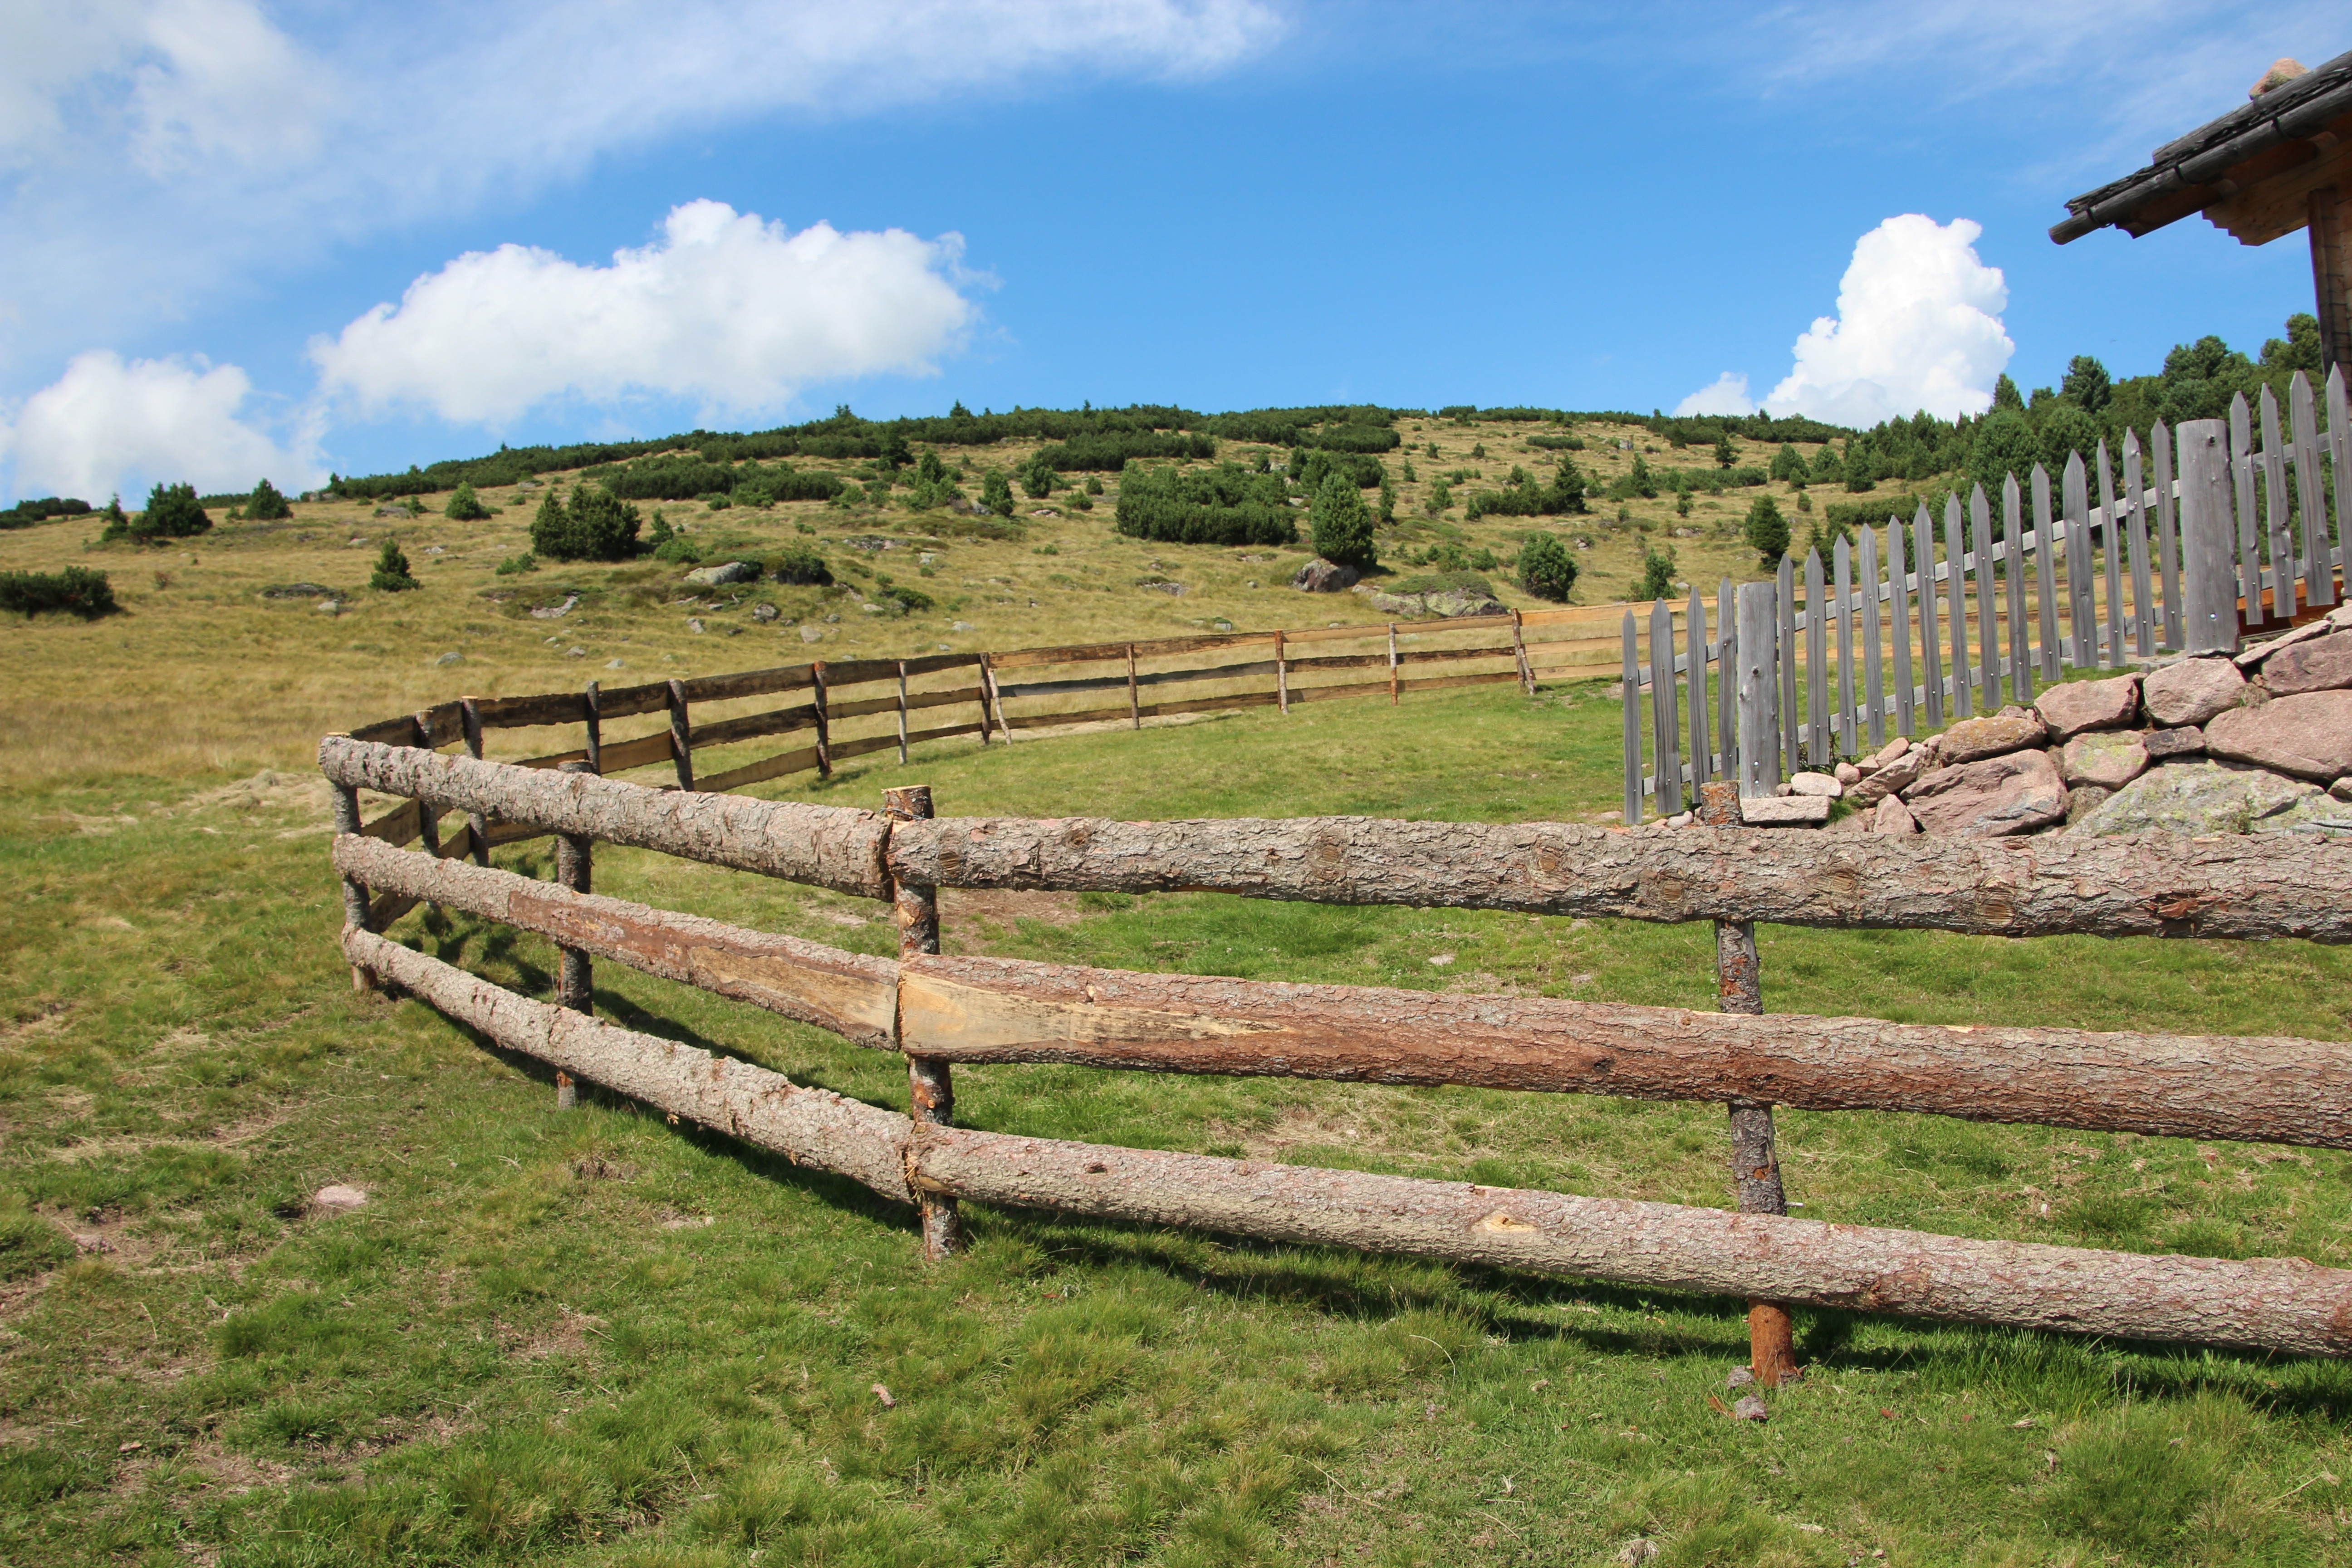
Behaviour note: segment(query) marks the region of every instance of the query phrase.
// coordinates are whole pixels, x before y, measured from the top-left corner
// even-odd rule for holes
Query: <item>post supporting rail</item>
[[[940,912],[936,888],[894,879],[892,895],[901,959],[940,953]],[[943,1058],[910,1053],[908,1057],[911,1116],[917,1122],[943,1127],[953,1125],[954,1093],[951,1064]],[[919,1193],[918,1198],[925,1257],[934,1261],[963,1252],[966,1237],[954,1197],[940,1194]],[[885,789],[884,814],[892,823],[928,820],[933,816],[931,790],[924,784]]]

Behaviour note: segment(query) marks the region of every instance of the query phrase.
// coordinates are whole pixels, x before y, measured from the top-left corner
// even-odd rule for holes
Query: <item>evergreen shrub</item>
[[[278,521],[290,518],[293,514],[287,498],[265,477],[258,481],[244,504],[244,515],[249,521]]]
[[[1540,531],[1528,534],[1517,557],[1520,588],[1534,596],[1554,602],[1566,601],[1579,575],[1579,566],[1572,554],[1555,536]]]
[[[409,562],[393,536],[386,536],[369,582],[370,589],[384,592],[399,592],[418,589],[422,585],[411,574]]]
[[[26,615],[63,612],[93,620],[118,608],[106,574],[71,565],[54,574],[22,572],[0,573],[0,608]]]
[[[1343,473],[1327,473],[1314,496],[1309,511],[1313,546],[1318,557],[1336,564],[1365,569],[1377,563],[1372,519],[1360,490]]]
[[[1171,466],[1130,465],[1122,474],[1116,511],[1116,531],[1124,535],[1163,542],[1230,545],[1289,545],[1297,541],[1297,527],[1280,477],[1255,474],[1230,461],[1211,469],[1184,472]]]

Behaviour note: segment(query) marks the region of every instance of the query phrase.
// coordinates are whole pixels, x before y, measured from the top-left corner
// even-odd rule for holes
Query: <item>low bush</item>
[[[1403,595],[1461,591],[1475,592],[1492,597],[1494,593],[1491,584],[1484,575],[1473,571],[1450,571],[1411,575],[1384,584],[1384,592]]]
[[[107,574],[77,566],[68,566],[55,574],[22,572],[0,573],[0,608],[26,615],[58,613],[77,615],[89,620],[111,612],[118,608]]]
[[[1560,435],[1535,434],[1526,437],[1528,445],[1541,449],[1579,451],[1586,449],[1586,443],[1581,437],[1572,435]]]
[[[637,509],[602,486],[576,486],[568,505],[552,489],[543,500],[530,529],[532,553],[558,560],[623,561],[637,553],[641,519]]]
[[[538,564],[534,556],[527,552],[502,561],[496,569],[496,575],[510,575],[535,571]]]
[[[445,515],[453,521],[485,521],[493,515],[490,510],[480,501],[470,481],[460,481],[445,509]]]
[[[249,521],[279,521],[290,518],[293,514],[289,500],[265,477],[259,480],[243,504],[244,517]]]
[[[1041,448],[1033,459],[1057,472],[1078,471],[1118,472],[1132,459],[1208,460],[1215,456],[1216,441],[1209,436],[1141,431],[1107,431],[1079,436]]]
[[[1318,493],[1327,476],[1340,474],[1360,489],[1378,489],[1387,478],[1385,466],[1375,457],[1317,447],[1294,447],[1289,458],[1289,475],[1309,496]]]
[[[829,585],[835,580],[824,556],[813,545],[795,540],[765,563],[769,575],[778,583],[810,585]]]
[[[1540,531],[1528,534],[1517,557],[1520,588],[1536,597],[1554,602],[1566,601],[1579,575],[1579,566],[1570,552],[1551,534]]]
[[[79,500],[51,497],[38,500],[22,500],[13,507],[0,511],[0,531],[22,528],[59,518],[87,515],[93,510],[89,502]]]
[[[1316,555],[1333,563],[1363,569],[1377,564],[1372,517],[1359,489],[1343,474],[1336,471],[1325,475],[1310,506],[1311,534]]]
[[[1481,491],[1470,498],[1466,515],[1472,521],[1487,515],[1536,516],[1576,514],[1587,511],[1585,478],[1573,463],[1563,459],[1549,484],[1541,486],[1525,473],[1516,473],[1517,482],[1503,491]]]
[[[1675,562],[1672,549],[1662,553],[1644,542],[1642,574],[1631,597],[1637,603],[1668,598],[1674,591]]]
[[[162,538],[193,537],[208,531],[213,525],[192,484],[183,483],[173,485],[159,483],[153,487],[145,510],[135,516],[110,518],[103,538],[128,537],[140,541]]]
[[[1032,457],[1020,469],[1020,478],[1023,488],[1030,498],[1041,500],[1049,497],[1053,492],[1056,479],[1055,471],[1051,465],[1045,462],[1041,453]]]
[[[655,559],[672,563],[692,563],[702,559],[703,552],[693,540],[673,530],[660,510],[656,509],[645,542]]]
[[[1013,514],[1014,503],[1009,480],[1002,470],[992,468],[983,476],[982,489],[982,505],[987,510],[1000,517],[1008,518]]]
[[[878,599],[894,602],[908,613],[929,612],[936,606],[931,596],[913,587],[901,584],[884,583],[874,596]]]
[[[1171,466],[1131,466],[1123,472],[1116,512],[1116,529],[1121,534],[1163,542],[1233,545],[1287,545],[1297,542],[1297,526],[1280,478],[1255,474],[1235,463],[1223,463],[1212,469],[1185,473]]]

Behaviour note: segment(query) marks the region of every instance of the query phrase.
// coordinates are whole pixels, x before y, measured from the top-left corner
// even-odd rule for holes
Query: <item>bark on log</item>
[[[2256,835],[2196,840],[2158,833],[2086,839],[2063,834],[1995,840],[1692,827],[1649,835],[1562,824],[1488,825],[1330,817],[1136,823],[1099,819],[948,818],[901,826],[889,845],[893,871],[929,886],[1129,891],[1204,890],[1317,902],[1483,908],[1591,917],[1926,929],[2014,936],[2086,932],[2108,936],[2301,937],[2326,942],[2352,942],[2352,846]]]
[[[2352,1355],[2352,1273],[2291,1258],[2237,1262],[1964,1239],[1896,1230],[1058,1142],[917,1125],[907,1118],[791,1083],[778,1074],[538,1004],[362,931],[344,933],[346,957],[508,1047],[761,1147],[846,1175],[903,1203],[924,1192],[1130,1221],[1701,1292],[1946,1320],[2334,1356]]]
[[[509,872],[425,858],[353,835],[336,840],[335,865],[348,876],[373,878],[381,888],[529,930],[568,946],[828,1030],[857,1044],[888,1051],[896,1048],[896,964],[786,936],[752,931],[604,896],[580,894]]]
[[[888,826],[877,814],[860,810],[655,790],[626,782],[526,769],[330,736],[320,745],[320,765],[331,780],[530,825],[874,898],[887,899],[891,883],[881,860]]]
[[[900,936],[899,955],[902,963],[910,957],[940,952],[940,911],[935,889],[900,881],[894,889],[895,915]],[[954,1118],[954,1090],[950,1063],[918,1054],[908,1056],[910,1114],[914,1120],[938,1126],[952,1126]],[[955,1198],[927,1193],[919,1195],[919,1207],[926,1259],[936,1261],[964,1252],[967,1240]],[[933,800],[928,784],[885,789],[885,814],[894,824],[932,817]]]
[[[917,1129],[915,1184],[995,1204],[1700,1292],[1943,1320],[2337,1356],[2352,1354],[2352,1273],[2294,1258],[2229,1261],[1969,1239],[1790,1218],[1018,1138],[957,1129]]]
[[[961,1062],[1050,1062],[1116,1068],[1587,1093],[1667,1100],[1774,1102],[1811,1109],[1909,1111],[1990,1121],[2352,1148],[2352,1065],[2342,1044],[2292,1039],[1908,1025],[1861,1018],[1730,1015],[1649,1006],[1130,973],[989,958],[922,956],[902,960],[899,1002],[902,1049]],[[375,857],[400,854],[365,841],[370,858],[352,862],[371,876]]]
[[[744,1062],[626,1029],[515,994],[463,971],[367,932],[351,930],[344,937],[345,952],[354,965],[367,969],[499,1044],[689,1121],[814,1166],[851,1177],[889,1198],[912,1203],[906,1157],[911,1124],[908,1118],[824,1091],[795,1085],[782,1076]]]

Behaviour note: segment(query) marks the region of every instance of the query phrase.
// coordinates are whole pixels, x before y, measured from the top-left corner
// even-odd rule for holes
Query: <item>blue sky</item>
[[[2250,351],[2311,298],[2301,237],[2248,250],[2196,218],[2137,242],[2107,230],[2060,249],[2045,237],[2068,196],[2138,165],[2154,144],[2231,108],[2275,57],[2316,63],[2352,45],[2352,29],[2318,5],[2014,4],[1425,7],[1285,0],[870,0],[865,5],[345,5],[227,0],[11,0],[0,20],[0,499],[192,478],[206,490],[391,468],[512,443],[780,424],[848,403],[866,415],[1144,400],[1210,409],[1339,400],[1669,409],[1728,373],[1767,400],[1816,317],[1837,316],[1842,279],[1916,307],[1841,321],[1842,347],[1773,402],[1836,416],[1839,378],[1863,361],[1896,402],[1980,397],[2001,367],[2031,388],[2086,351],[2122,374],[2153,369],[2171,343],[2212,331]]]

